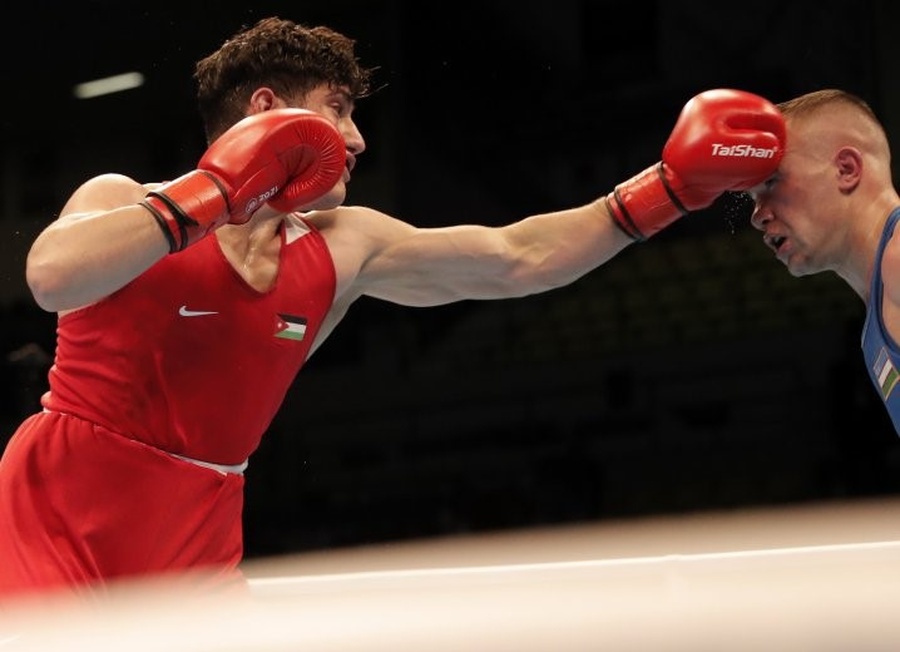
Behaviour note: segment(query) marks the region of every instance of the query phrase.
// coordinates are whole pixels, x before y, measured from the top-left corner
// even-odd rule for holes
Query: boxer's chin
[[[342,183],[337,183],[330,191],[313,202],[304,206],[301,210],[307,211],[312,210],[324,210],[336,208],[342,204],[346,198],[346,186]]]
[[[339,183],[327,193],[314,201],[296,208],[297,212],[306,212],[316,210],[326,210],[335,208],[341,205],[346,197],[346,190],[343,184]],[[268,218],[282,213],[269,204],[266,204],[256,213]]]

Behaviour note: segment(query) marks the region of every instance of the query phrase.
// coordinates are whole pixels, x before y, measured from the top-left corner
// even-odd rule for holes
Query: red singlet
[[[99,303],[66,315],[59,320],[55,363],[49,374],[50,388],[41,401],[46,410],[27,419],[13,436],[0,462],[0,596],[50,587],[97,588],[106,579],[209,567],[225,575],[235,574],[242,554],[243,475],[210,469],[173,456],[178,455],[220,465],[240,465],[257,447],[304,360],[335,295],[334,265],[322,236],[311,227],[309,231],[288,243],[283,231],[277,282],[263,293],[248,286],[226,259],[214,235],[182,252],[166,257],[133,282]]]

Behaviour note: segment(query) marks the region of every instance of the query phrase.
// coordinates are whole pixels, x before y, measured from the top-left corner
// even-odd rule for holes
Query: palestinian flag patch
[[[900,376],[897,369],[892,362],[886,350],[882,348],[875,362],[873,370],[878,381],[882,396],[886,400],[896,385]]]
[[[307,318],[282,314],[278,314],[279,319],[275,336],[279,338],[288,339],[299,341],[303,340],[306,332],[307,324]]]

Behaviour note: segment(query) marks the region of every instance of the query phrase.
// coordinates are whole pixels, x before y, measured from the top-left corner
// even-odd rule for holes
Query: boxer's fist
[[[694,97],[685,105],[663,150],[662,161],[620,185],[607,198],[607,205],[617,224],[634,239],[644,239],[649,237],[686,213],[707,207],[724,192],[746,190],[764,181],[776,171],[784,152],[785,126],[783,116],[774,105],[760,96],[739,90],[720,89],[704,92]]]
[[[196,169],[150,192],[141,203],[152,212],[167,238],[172,252],[180,251],[222,225],[245,223],[266,201],[283,212],[295,210],[325,194],[341,179],[345,164],[345,145],[341,135],[329,121],[319,114],[301,109],[276,109],[252,115],[236,123],[210,146],[201,158]]]

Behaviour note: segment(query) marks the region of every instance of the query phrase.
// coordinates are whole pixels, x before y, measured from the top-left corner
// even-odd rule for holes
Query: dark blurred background
[[[523,299],[412,309],[362,299],[302,373],[247,472],[246,539],[248,557],[475,531],[897,493],[900,488],[900,444],[865,373],[859,348],[863,303],[834,275],[792,279],[749,226],[747,201],[729,197],[637,246],[565,289]],[[118,171],[145,181],[169,179],[190,169],[205,147],[193,100],[192,65],[240,27],[270,14],[333,27],[355,38],[363,64],[377,67],[377,93],[359,104],[356,116],[370,147],[355,170],[348,203],[368,204],[424,227],[469,222],[500,225],[529,214],[584,204],[655,161],[682,105],[696,92],[716,87],[739,87],[779,101],[821,87],[843,87],[869,100],[900,147],[900,88],[894,80],[900,8],[889,2],[761,2],[739,5],[656,1],[527,3],[493,0],[444,3],[333,0],[327,3],[255,2],[247,9],[210,3],[34,2],[19,6],[0,43],[3,58],[2,167],[0,202],[1,444],[37,405],[53,353],[55,317],[38,310],[24,287],[24,258],[31,240],[55,215],[76,184],[99,172]],[[73,99],[74,83],[133,70],[148,78],[140,89],[90,100]]]

